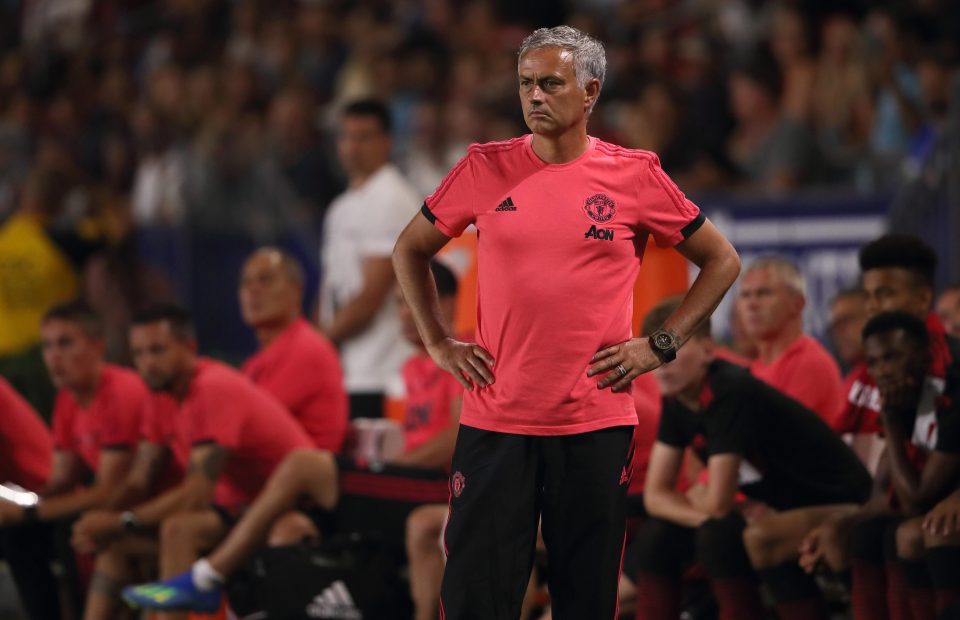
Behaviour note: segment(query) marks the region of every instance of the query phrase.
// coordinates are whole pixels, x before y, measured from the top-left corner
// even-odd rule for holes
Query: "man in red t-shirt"
[[[294,416],[312,439],[315,447],[336,452],[341,450],[348,426],[347,397],[337,353],[331,342],[314,328],[301,316],[304,276],[302,269],[294,258],[280,249],[268,247],[259,249],[249,257],[243,267],[239,290],[241,313],[248,326],[255,330],[260,350],[245,362],[242,370],[252,381],[277,398]]]
[[[754,375],[812,410],[828,423],[838,415],[843,406],[843,387],[839,368],[835,360],[822,345],[803,331],[803,309],[805,305],[805,288],[803,275],[793,263],[782,257],[773,256],[757,259],[745,270],[738,289],[737,301],[745,329],[758,348],[758,356],[749,367]]]
[[[66,527],[64,522],[87,510],[102,507],[124,478],[137,443],[140,416],[149,391],[135,372],[104,363],[103,329],[99,317],[83,302],[72,302],[49,309],[41,323],[41,343],[44,360],[54,384],[58,389],[53,416],[53,456],[46,487],[33,487],[40,495],[37,505],[24,507],[0,500],[0,523],[5,526],[43,522],[52,524],[47,533]],[[57,608],[57,598],[49,595],[57,589],[49,570],[49,558],[41,549],[49,544],[39,546],[20,530],[15,530],[9,538],[28,546],[13,557],[8,556],[27,608],[33,617],[46,617]],[[57,554],[68,570],[72,588],[78,586],[69,549],[57,549]],[[68,604],[80,605],[78,594]],[[36,566],[36,558],[41,558],[42,566]]]
[[[520,45],[518,68],[519,98],[531,134],[502,142],[471,146],[404,231],[394,250],[394,268],[427,349],[437,364],[458,378],[466,389],[452,471],[450,516],[443,540],[448,553],[440,606],[445,617],[517,617],[530,573],[539,515],[551,564],[549,579],[555,617],[601,618],[614,616],[623,539],[631,437],[637,419],[630,387],[633,379],[669,360],[694,327],[713,310],[738,273],[740,261],[731,245],[662,171],[654,153],[621,148],[587,135],[587,121],[602,87],[606,57],[601,43],[572,27],[538,29]],[[427,272],[430,258],[471,224],[478,229],[477,329],[473,345],[455,340],[439,319]],[[650,338],[631,338],[632,297],[645,245],[651,235],[660,246],[673,246],[702,269],[682,305]]]
[[[179,404],[159,432],[172,443],[174,456],[187,452],[186,475],[180,485],[126,511],[90,511],[74,526],[74,543],[80,550],[99,550],[85,615],[86,619],[117,617],[118,585],[135,577],[130,571],[129,556],[156,550],[155,541],[142,533],[147,528],[160,528],[160,571],[163,576],[173,575],[189,567],[203,549],[218,543],[241,510],[252,501],[280,461],[294,450],[312,448],[312,441],[283,405],[240,373],[218,362],[198,357],[190,314],[175,306],[160,306],[146,310],[136,318],[131,329],[132,354],[139,373],[152,390],[169,393]]]
[[[318,536],[318,530],[308,517],[295,509],[305,499],[321,509],[329,511],[338,505],[343,464],[353,473],[359,468],[344,460],[336,461],[328,450],[310,450],[290,455],[271,477],[263,492],[259,495],[223,542],[206,557],[194,563],[191,570],[160,582],[127,588],[123,597],[133,606],[159,610],[182,609],[201,611],[216,609],[224,583],[255,550],[268,540],[271,545],[286,544]],[[445,373],[439,373],[428,357],[418,356],[409,361],[404,375],[407,380],[407,450],[391,464],[423,468],[448,467],[456,435],[461,396],[459,384]],[[452,323],[457,290],[457,281],[451,270],[435,260],[431,267],[438,298],[438,308],[446,324]],[[423,347],[406,305],[401,300],[399,311],[405,334],[415,346]],[[430,582],[411,567],[411,582]],[[372,477],[374,472],[362,471],[362,475]],[[417,585],[413,583],[415,600],[418,595]]]
[[[11,482],[29,490],[39,491],[46,485],[52,465],[53,445],[50,431],[32,407],[4,378],[0,377],[0,409],[3,413],[0,423],[0,482]]]

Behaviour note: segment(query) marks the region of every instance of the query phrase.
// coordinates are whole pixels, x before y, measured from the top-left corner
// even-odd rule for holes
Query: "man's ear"
[[[595,79],[591,79],[584,86],[585,91],[584,102],[585,108],[589,114],[595,104],[600,92],[601,85],[599,80]]]

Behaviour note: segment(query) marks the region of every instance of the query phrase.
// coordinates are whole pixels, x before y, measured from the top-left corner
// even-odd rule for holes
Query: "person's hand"
[[[101,549],[105,541],[121,532],[120,513],[113,511],[95,510],[86,512],[73,526],[72,544],[75,549],[82,553],[91,553]]]
[[[24,508],[8,501],[0,501],[0,526],[7,526],[16,525],[22,523],[24,519]]]
[[[617,392],[624,391],[636,377],[656,368],[661,365],[661,360],[653,353],[647,338],[633,338],[625,342],[614,345],[597,352],[591,359],[591,363],[587,371],[587,376],[591,377],[606,372],[597,385],[598,389],[604,389],[612,386],[612,391]]]
[[[801,567],[806,573],[810,574],[814,573],[824,560],[824,556],[825,546],[823,542],[829,535],[828,528],[832,527],[828,524],[824,524],[810,531],[802,542],[799,549],[800,554],[799,559],[799,563]]]
[[[449,337],[436,344],[427,346],[427,350],[433,360],[442,368],[453,375],[463,386],[468,391],[472,390],[474,385],[482,388],[494,383],[495,379],[492,371],[495,360],[484,348],[476,344],[461,342]]]
[[[936,505],[923,519],[922,526],[924,530],[936,536],[948,536],[960,532],[960,490],[953,493]]]
[[[906,433],[911,433],[913,422],[920,396],[920,385],[916,378],[908,376],[891,378],[878,382],[878,389],[880,393],[882,405],[882,414],[885,424],[889,426],[895,425],[899,429]]]

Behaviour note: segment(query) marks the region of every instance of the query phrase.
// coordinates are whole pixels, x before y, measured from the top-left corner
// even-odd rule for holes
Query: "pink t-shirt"
[[[293,414],[318,448],[339,453],[346,435],[348,422],[348,407],[342,372],[336,350],[330,342],[302,318],[298,318],[279,334],[270,345],[247,360],[242,371],[255,383],[276,397]]]
[[[48,479],[52,463],[53,443],[50,431],[28,402],[2,377],[0,377],[0,483],[9,481],[34,491],[42,490]]]
[[[422,212],[445,236],[458,236],[471,223],[478,229],[478,280],[476,341],[494,356],[496,381],[492,386],[465,392],[461,424],[492,431],[536,435],[561,435],[587,432],[613,426],[637,424],[632,393],[597,389],[598,377],[586,377],[591,357],[599,350],[632,337],[633,290],[649,235],[661,246],[677,245],[695,231],[704,221],[698,207],[688,201],[661,169],[657,157],[650,152],[625,149],[591,137],[586,151],[574,161],[558,165],[543,163],[531,149],[531,134],[507,141],[473,146],[425,203]]]
[[[412,356],[404,365],[402,371],[407,392],[405,404],[404,434],[405,440],[405,453],[413,450],[433,439],[450,425],[453,402],[462,396],[463,388],[453,376],[440,368],[428,355],[422,353]]]
[[[803,335],[797,339],[777,358],[771,364],[765,364],[758,359],[751,363],[750,368],[753,375],[784,393],[814,412],[830,425],[845,407],[845,392],[839,367],[834,359],[820,343],[808,335]]]

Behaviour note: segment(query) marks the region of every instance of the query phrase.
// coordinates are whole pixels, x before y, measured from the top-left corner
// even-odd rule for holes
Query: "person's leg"
[[[227,527],[222,518],[214,509],[177,513],[165,519],[160,527],[160,579],[168,579],[186,571],[200,556],[203,552],[217,544],[226,533]],[[186,620],[186,613],[169,613],[159,615],[165,620]]]
[[[748,525],[743,535],[744,544],[752,565],[769,588],[776,602],[779,617],[783,620],[823,618],[826,614],[815,580],[801,569],[798,563],[800,546],[807,534],[827,519],[836,515],[856,511],[857,505],[843,505],[815,506],[775,513],[759,518]]]
[[[158,543],[155,539],[144,536],[124,536],[113,541],[104,549],[96,555],[93,574],[87,596],[83,619],[88,620],[112,620],[125,617],[126,611],[119,600],[122,586],[138,577],[136,573],[136,559],[146,557],[156,558],[158,551]]]
[[[436,620],[444,562],[443,553],[440,544],[440,537],[448,509],[446,505],[437,504],[422,506],[411,512],[407,520],[406,535],[406,546],[409,563],[410,592],[414,607],[414,620]]]
[[[589,617],[599,619],[616,618],[618,606],[617,591],[625,541],[627,478],[623,475],[632,467],[629,461],[633,427],[615,427],[574,435],[542,438],[544,475],[542,509],[542,532],[550,563],[548,576],[553,618],[559,620]]]
[[[960,617],[960,612],[950,616],[948,610],[953,611],[960,601],[960,533],[946,536],[936,534],[926,531],[924,535],[925,559],[935,588],[936,608],[940,618],[953,618]]]
[[[537,437],[497,433],[461,425],[452,462],[450,514],[442,537],[448,560],[441,585],[440,613],[445,619],[483,618],[487,620],[514,620],[519,617],[524,593],[533,563],[538,524],[540,473],[540,446]]]
[[[849,551],[852,582],[851,589],[851,606],[855,620],[885,619],[891,617],[887,584],[888,576],[895,581],[899,578],[899,572],[887,571],[884,549],[885,533],[890,525],[899,521],[896,517],[882,516],[860,522],[850,533]],[[897,600],[893,607],[900,613],[909,613],[906,602]]]
[[[933,620],[936,615],[935,593],[933,587],[933,583],[924,558],[924,540],[922,526],[922,516],[904,521],[895,529],[895,553],[907,586],[907,594],[913,620]]]
[[[317,544],[320,540],[320,532],[312,519],[301,511],[291,511],[278,518],[270,530],[266,543],[270,547],[276,547],[294,545],[305,543]]]
[[[53,528],[50,524],[37,523],[3,528],[0,532],[0,554],[8,563],[23,607],[29,618],[60,618],[61,614],[59,597],[52,593],[59,592],[57,582],[51,568],[51,561],[54,555],[52,545]]]
[[[708,576],[720,610],[719,620],[746,620],[763,618],[764,614],[759,592],[759,580],[751,565],[743,543],[743,534],[746,524],[740,513],[733,513],[723,518],[710,518],[696,530],[696,555]]]
[[[639,525],[634,538],[625,554],[619,594],[624,597],[635,594],[637,620],[676,620],[681,614],[681,581],[683,573],[693,560],[695,530],[653,517]]]

